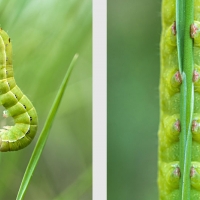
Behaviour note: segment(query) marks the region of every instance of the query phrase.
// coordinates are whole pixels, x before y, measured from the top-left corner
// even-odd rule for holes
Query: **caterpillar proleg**
[[[4,152],[9,151],[16,151],[25,147],[32,141],[37,131],[38,120],[36,111],[29,99],[24,95],[20,89],[16,84],[13,73],[12,56],[12,47],[10,39],[8,35],[5,31],[0,28],[0,104],[4,106],[5,110],[3,114],[5,117],[9,116],[13,117],[15,125],[11,126],[6,126],[0,129],[0,151]]]

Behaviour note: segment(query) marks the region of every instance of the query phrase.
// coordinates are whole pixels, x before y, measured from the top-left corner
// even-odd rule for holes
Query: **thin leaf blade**
[[[16,199],[19,200],[23,199],[32,175],[35,169],[42,152],[46,143],[50,130],[51,127],[57,111],[59,106],[66,87],[72,71],[75,63],[78,57],[78,54],[76,54],[73,58],[64,78],[56,97],[53,104],[48,116],[46,122],[38,140],[35,147],[32,155],[29,162],[27,167],[23,178],[19,189],[18,194]]]

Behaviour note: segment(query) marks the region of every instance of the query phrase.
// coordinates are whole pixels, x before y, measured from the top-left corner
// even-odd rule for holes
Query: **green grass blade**
[[[19,189],[18,194],[16,199],[19,200],[23,199],[25,193],[29,183],[32,175],[40,157],[47,139],[51,126],[55,117],[57,111],[64,92],[67,84],[74,65],[76,60],[77,60],[78,55],[76,54],[73,59],[65,76],[59,90],[52,107],[50,111],[43,129],[39,138],[36,145],[26,170],[22,181]]]
[[[191,128],[193,111],[194,102],[193,95],[194,97],[193,80],[192,82],[193,74],[193,42],[190,36],[190,27],[193,22],[194,13],[193,9],[194,5],[194,0],[177,0],[177,5],[176,9],[177,17],[177,42],[178,56],[179,68],[181,72],[182,76],[181,95],[180,100],[181,104],[180,113],[181,123],[180,146],[180,168],[181,174],[180,185],[180,189],[181,195],[180,193],[181,200],[186,200],[190,199],[190,170],[191,162],[192,140]]]
[[[179,70],[182,74],[183,68],[183,45],[184,29],[183,31],[184,26],[185,16],[183,11],[185,6],[184,7],[185,0],[176,0],[176,24],[177,40],[177,46],[178,52],[177,50],[178,56],[178,62]]]

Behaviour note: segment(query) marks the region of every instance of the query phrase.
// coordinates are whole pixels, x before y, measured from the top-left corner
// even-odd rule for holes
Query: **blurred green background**
[[[30,157],[54,99],[64,76],[75,53],[79,53],[79,58],[72,74],[64,96],[52,127],[51,132],[41,158],[32,177],[25,199],[33,200],[38,199],[42,200],[59,199],[82,200],[88,200],[92,199],[92,183],[91,179],[92,175],[91,169],[92,157],[92,59],[92,1],[90,0],[25,0],[14,0],[10,1],[4,0],[0,0],[0,25],[10,36],[13,47],[14,71],[16,81],[18,85],[33,103],[38,113],[39,121],[39,129],[33,142],[26,148],[17,152],[0,153],[0,160],[1,175],[0,182],[0,199],[6,199],[10,200],[15,199],[24,173]]]
[[[157,135],[159,122],[159,75],[160,71],[159,54],[159,46],[161,30],[161,1],[149,1],[145,0],[141,1],[135,0],[108,0],[108,32],[108,121],[108,183],[108,200],[154,200],[158,199],[157,182],[157,159],[158,139]]]

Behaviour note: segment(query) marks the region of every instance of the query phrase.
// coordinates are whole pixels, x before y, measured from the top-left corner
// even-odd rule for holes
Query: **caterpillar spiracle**
[[[38,117],[35,109],[29,99],[24,95],[20,89],[16,84],[13,73],[12,56],[12,47],[10,39],[8,35],[5,31],[0,28],[0,104],[7,110],[3,113],[5,117],[9,116],[13,117],[15,125],[11,126],[4,126],[0,131],[0,151],[4,152],[9,151],[15,151],[23,148],[27,146],[33,139],[37,131]]]

